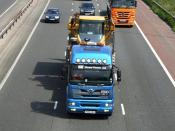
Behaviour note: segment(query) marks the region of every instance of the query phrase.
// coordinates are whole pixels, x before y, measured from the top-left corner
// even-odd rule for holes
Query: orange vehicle
[[[136,0],[107,0],[109,1],[107,7],[107,11],[109,16],[110,15],[115,25],[120,25],[131,26],[131,28],[134,24],[134,21],[136,16],[136,12],[137,2]]]

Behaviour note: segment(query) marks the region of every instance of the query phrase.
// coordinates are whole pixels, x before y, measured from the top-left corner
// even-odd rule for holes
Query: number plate
[[[118,20],[122,23],[128,22],[127,21],[127,20]]]
[[[85,15],[90,15],[90,13],[85,13]]]
[[[96,114],[96,111],[92,111],[86,110],[83,112],[86,114]]]

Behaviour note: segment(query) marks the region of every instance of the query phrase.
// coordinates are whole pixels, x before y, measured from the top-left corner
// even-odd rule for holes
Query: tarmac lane
[[[44,15],[40,20],[38,25],[32,34],[25,49],[13,70],[0,92],[0,130],[5,131],[13,130],[14,131],[83,131],[133,131],[174,131],[175,127],[174,123],[175,119],[175,98],[173,85],[169,79],[154,55],[136,26],[132,28],[118,28],[115,33],[116,65],[119,66],[122,71],[122,82],[115,87],[115,111],[112,116],[108,118],[99,116],[74,115],[72,116],[67,115],[65,110],[66,90],[66,82],[61,79],[61,70],[65,63],[64,51],[65,51],[67,42],[66,38],[68,33],[67,28],[67,22],[72,13],[71,9],[76,7],[71,7],[74,5],[79,5],[81,1],[61,0],[51,0],[48,7],[58,7],[61,11],[61,20],[59,24],[51,23],[44,23]]]
[[[174,84],[175,86],[175,81],[174,83],[175,77],[175,55],[175,34],[167,24],[163,21],[155,14],[154,14],[144,2],[140,1],[138,1],[137,16],[137,17],[136,21],[148,39],[151,45],[154,49],[160,58],[163,63],[166,67],[168,71],[171,75],[173,80],[172,81]]]
[[[9,8],[14,5],[12,4],[15,4],[16,0],[1,0],[0,3],[0,17],[3,13],[4,12]]]

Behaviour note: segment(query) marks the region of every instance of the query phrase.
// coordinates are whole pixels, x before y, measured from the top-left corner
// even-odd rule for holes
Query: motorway
[[[16,0],[1,0],[0,3],[0,17],[1,15],[1,14],[11,6]]]
[[[73,6],[78,8],[80,1],[75,1],[73,5],[71,0],[51,0],[49,7],[59,7],[62,13],[60,24],[46,24],[41,20],[26,48],[10,76],[3,87],[0,92],[0,131],[70,131],[133,131],[175,131],[175,89],[154,55],[143,38],[136,26],[132,28],[117,28],[115,35],[115,46],[117,51],[117,55],[116,65],[119,65],[122,72],[122,81],[116,89],[116,97],[115,111],[112,116],[108,118],[99,116],[68,116],[65,111],[66,82],[60,79],[61,69],[63,67],[65,58],[64,53],[66,46],[66,37],[68,32],[66,28],[69,16],[72,14],[71,10]],[[55,100],[59,102],[56,110],[53,109]],[[101,5],[103,0],[98,0]],[[97,5],[97,1],[93,2]],[[104,7],[104,4],[99,7]]]

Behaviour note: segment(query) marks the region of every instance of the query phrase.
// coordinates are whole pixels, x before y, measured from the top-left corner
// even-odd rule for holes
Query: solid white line
[[[147,38],[139,26],[135,20],[135,25],[136,25],[138,29],[141,33],[146,42],[152,51],[155,56],[162,67],[165,72],[172,83],[175,88],[175,82],[173,78],[166,67],[163,63],[162,61],[156,52]]]
[[[0,16],[0,18],[6,13],[16,4],[17,0],[8,8],[6,8],[8,9],[4,11]]]
[[[54,108],[54,110],[56,110],[58,103],[58,101],[55,101]]]
[[[114,77],[115,75],[115,80],[117,80],[117,74],[115,72]]]
[[[66,57],[66,50],[64,54],[65,54]]]
[[[122,114],[125,115],[125,109],[123,104],[121,104]]]
[[[40,21],[40,20],[42,17],[44,13],[50,2],[50,0],[48,0],[48,1],[43,11],[38,20],[36,24],[32,30],[32,31],[29,36],[27,40],[22,48],[20,52],[16,58],[14,62],[10,68],[5,76],[0,84],[0,91],[4,85],[11,74],[13,70],[18,62],[22,54],[27,46],[29,42],[37,27]]]

